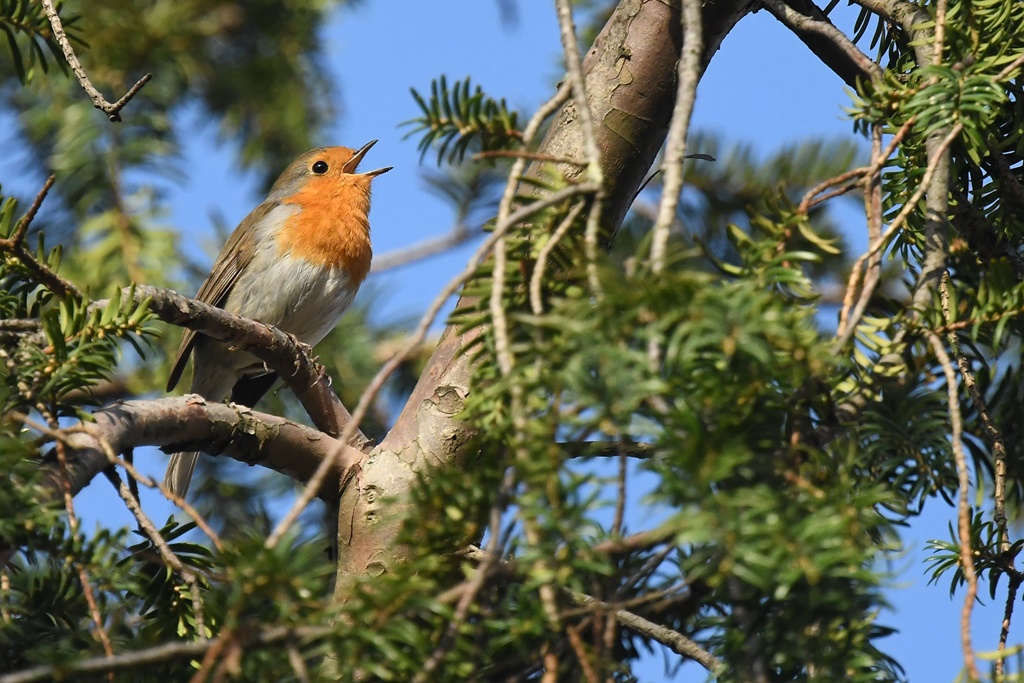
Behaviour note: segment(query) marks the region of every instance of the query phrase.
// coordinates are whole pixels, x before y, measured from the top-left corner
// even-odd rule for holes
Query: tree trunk
[[[414,549],[400,546],[397,539],[404,517],[415,513],[407,494],[424,468],[461,466],[471,455],[467,450],[473,427],[456,419],[470,390],[471,363],[459,350],[476,337],[476,330],[463,335],[449,325],[392,430],[368,457],[361,471],[341,493],[338,514],[338,560],[335,600],[345,602],[353,580],[365,575],[380,576]],[[603,223],[611,227],[620,225],[644,177],[654,161],[666,135],[676,91],[676,67],[681,48],[679,0],[622,0],[586,55],[583,67],[606,184]],[[757,6],[757,0],[703,0],[704,52],[701,68],[705,68],[724,37],[739,20]],[[576,121],[575,107],[571,101],[559,112],[538,152],[581,159],[582,133]],[[563,170],[570,179],[582,169],[568,165]]]

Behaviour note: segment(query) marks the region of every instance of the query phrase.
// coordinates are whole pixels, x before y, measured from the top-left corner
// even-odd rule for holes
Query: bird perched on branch
[[[266,200],[250,212],[230,236],[195,299],[235,314],[272,325],[313,346],[328,334],[351,304],[371,265],[369,213],[371,180],[392,167],[357,173],[357,167],[376,139],[356,151],[342,146],[313,149],[296,159],[275,182]],[[231,400],[252,407],[278,379],[256,357],[186,329],[172,367],[167,388],[170,392],[179,380],[189,356],[194,352],[192,391],[211,401]],[[198,458],[197,451],[172,454],[164,483],[175,495],[185,496]]]

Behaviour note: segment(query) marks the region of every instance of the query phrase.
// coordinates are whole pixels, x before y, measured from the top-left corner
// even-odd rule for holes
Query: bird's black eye
[[[327,163],[323,161],[318,161],[313,164],[312,169],[313,173],[320,175],[324,174],[328,171],[329,167]]]

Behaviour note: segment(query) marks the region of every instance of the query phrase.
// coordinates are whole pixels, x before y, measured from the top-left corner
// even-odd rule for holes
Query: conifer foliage
[[[71,680],[631,681],[638,661],[657,652],[695,681],[903,680],[886,615],[887,560],[924,506],[948,506],[957,522],[930,546],[930,578],[948,585],[968,622],[979,595],[1007,606],[984,644],[959,624],[938,624],[960,635],[966,680],[1017,681],[1019,629],[1012,616],[1024,582],[1017,519],[1023,498],[1021,368],[1024,249],[1024,4],[1014,0],[851,0],[860,16],[848,27],[808,0],[577,3],[578,34],[569,0],[555,0],[566,49],[565,78],[538,112],[517,112],[478,86],[439,75],[425,97],[410,83],[420,114],[406,130],[441,167],[430,182],[458,206],[460,236],[479,245],[469,267],[441,290],[460,297],[443,336],[423,351],[434,308],[414,331],[377,330],[356,314],[343,335],[318,350],[328,369],[273,329],[196,305],[170,290],[188,277],[159,266],[180,253],[174,232],[158,224],[159,193],[124,194],[123,172],[166,173],[177,147],[175,108],[192,97],[239,143],[241,161],[265,169],[305,146],[330,104],[299,96],[318,87],[319,31],[330,3],[106,0],[57,6],[0,0],[8,60],[0,63],[6,106],[17,110],[20,137],[56,173],[31,204],[0,200],[0,457],[8,484],[0,488],[0,681]],[[864,138],[863,150],[831,141],[806,141],[760,163],[743,148],[687,130],[687,99],[734,22],[763,6],[808,44],[809,53],[851,84],[850,126]],[[170,342],[164,321],[241,345],[292,381],[264,412],[158,395]],[[202,448],[288,475],[294,506],[283,515],[267,502],[284,491],[226,473],[171,519],[152,520],[139,489],[160,487],[134,468],[149,446]],[[124,92],[148,69],[160,72],[123,106],[121,125],[96,112],[74,76],[61,76],[66,45],[89,55],[98,81]],[[75,495],[96,478],[133,526],[83,529]],[[845,200],[864,218],[841,229],[832,207]],[[302,513],[317,496],[328,504],[327,526]],[[582,64],[575,37],[600,32]],[[64,18],[71,40],[60,46],[52,13]],[[850,230],[867,235],[866,251],[846,246]],[[270,69],[264,48],[271,39],[281,47]],[[139,15],[133,36],[115,18]],[[340,400],[328,376],[345,376]],[[314,427],[286,421],[305,411]]]

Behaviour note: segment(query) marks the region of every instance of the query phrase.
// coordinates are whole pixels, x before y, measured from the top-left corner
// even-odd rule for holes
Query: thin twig
[[[111,483],[118,492],[128,509],[136,519],[140,530],[149,537],[160,556],[167,565],[179,574],[190,587],[196,623],[196,631],[200,638],[207,638],[198,581],[194,572],[183,564],[167,544],[155,526],[142,510],[137,497],[133,495],[122,479],[115,474],[116,480],[110,479]],[[46,427],[23,415],[16,415],[17,419],[26,425],[55,440],[55,446],[59,459],[64,446],[73,447],[67,440],[67,434],[78,430],[62,430]],[[94,429],[84,427],[80,429],[97,439],[109,462],[113,465],[121,465],[138,475],[137,471],[125,461],[119,458],[108,440]]]
[[[958,530],[960,545],[960,562],[967,586],[967,590],[961,613],[961,639],[964,661],[972,680],[980,680],[979,674],[971,641],[971,614],[977,595],[977,576],[974,564],[971,540],[970,476],[962,441],[962,420],[959,401],[956,374],[949,356],[946,352],[939,337],[933,333],[925,330],[925,335],[943,370],[947,384],[948,409],[952,428],[951,441],[958,474],[959,486],[958,521]]]
[[[937,0],[936,7],[936,14],[934,32],[932,62],[933,66],[938,66],[942,63],[944,47],[944,41],[946,25],[946,18],[948,6],[948,0]]]
[[[682,0],[681,17],[683,40],[681,56],[677,66],[677,92],[666,143],[666,149],[661,169],[663,173],[662,193],[657,217],[654,224],[650,257],[652,271],[657,274],[663,271],[671,228],[677,221],[677,208],[684,182],[683,162],[686,157],[687,138],[700,76],[703,41],[701,6],[700,0]],[[648,342],[648,362],[652,372],[657,372],[661,362],[663,335],[655,330]]]
[[[617,480],[617,491],[613,522],[610,530],[612,537],[621,537],[627,496],[628,456],[624,453],[619,454],[619,466]]]
[[[589,683],[599,683],[600,679],[594,669],[587,652],[586,646],[579,634],[579,628],[570,625],[565,628],[569,641],[579,663],[585,679]]]
[[[1003,677],[1005,669],[1005,654],[1015,601],[1022,582],[1024,582],[1024,577],[1017,575],[1009,577],[1007,597],[1004,607],[1004,613],[1001,625],[998,647],[998,656],[995,661],[994,681],[1005,681]]]
[[[286,647],[289,663],[296,678],[299,683],[309,683],[310,680],[309,673],[302,656],[295,644],[290,642]]]
[[[114,103],[107,101],[99,91],[94,87],[77,57],[66,35],[61,21],[51,0],[40,0],[48,19],[55,38],[60,46],[67,62],[71,68],[80,84],[93,102],[95,107],[105,113],[111,122],[117,122],[121,120],[119,113],[152,77],[149,72],[145,75],[128,90],[126,94]]]
[[[907,218],[916,208],[918,203],[927,190],[933,176],[944,152],[962,132],[963,124],[957,123],[942,141],[933,156],[918,187],[889,226],[854,263],[847,286],[847,291],[837,338],[832,347],[832,353],[838,353],[852,337],[859,320],[849,315],[849,310],[853,303],[852,298],[858,283],[860,273],[865,261],[884,248],[895,232],[902,227]],[[870,299],[871,291],[866,288],[861,292],[861,299]]]
[[[968,360],[963,352],[959,339],[955,331],[951,330],[946,335],[955,356],[966,387],[981,420],[983,428],[992,444],[994,460],[994,517],[1000,537],[1000,551],[1006,555],[1010,550],[1007,515],[1005,506],[1007,467],[1007,454],[1004,440],[1000,430],[994,423],[989,413],[986,401],[979,390]],[[952,327],[954,323],[949,303],[949,275],[946,271],[940,283],[940,301],[947,327]]]
[[[535,315],[541,315],[543,311],[543,303],[541,293],[541,288],[547,265],[548,259],[553,250],[569,231],[584,208],[585,204],[581,202],[573,206],[545,244],[541,248],[532,272],[529,286],[531,309]]]
[[[465,587],[446,630],[437,647],[425,663],[422,669],[413,680],[413,683],[424,683],[430,679],[432,674],[450,649],[461,626],[468,616],[470,607],[489,577],[492,569],[499,561],[498,547],[501,536],[501,521],[508,504],[509,495],[515,483],[514,473],[510,468],[506,473],[498,495],[490,511],[489,534],[488,543],[474,576]]]
[[[590,182],[565,187],[512,213],[504,222],[499,222],[490,236],[476,251],[465,269],[448,283],[424,314],[419,324],[407,340],[405,346],[381,368],[368,385],[339,438],[342,445],[346,443],[368,411],[373,401],[390,376],[421,343],[437,315],[446,302],[476,271],[480,261],[510,227],[543,210],[570,198],[595,192],[596,188]],[[324,479],[342,450],[339,445],[322,461],[289,511],[278,524],[265,542],[266,547],[271,548],[275,546],[316,495]]]
[[[112,657],[97,657],[71,662],[43,665],[0,676],[0,683],[33,683],[37,681],[70,680],[69,674],[93,674],[128,670],[169,661],[193,659],[204,654],[213,648],[223,646],[222,637],[194,642],[173,642],[137,651],[119,654]],[[260,631],[246,633],[244,643],[256,645],[270,645],[285,642],[323,638],[334,630],[330,626],[283,627],[279,626]]]
[[[557,442],[556,446],[563,451],[568,458],[587,457],[617,457],[624,455],[636,459],[648,459],[654,456],[657,451],[655,444],[642,442],[632,442],[613,440],[604,440],[602,441],[579,441]]]
[[[129,461],[116,457],[114,464],[123,467],[133,480],[149,488],[156,489],[172,503],[182,510],[195,522],[197,526],[212,542],[218,551],[224,551],[224,544],[216,533],[194,507],[182,498],[172,492],[160,482],[142,474]],[[95,438],[102,443],[104,437],[92,429],[92,425],[85,424],[83,429],[92,433]]]
[[[678,204],[684,181],[683,161],[686,154],[687,137],[701,68],[702,38],[701,10],[699,0],[683,0],[681,17],[683,36],[682,54],[677,67],[677,78],[678,84],[675,102],[666,142],[666,149],[661,169],[663,174],[662,191],[658,214],[652,229],[651,264],[653,272],[659,273],[663,270],[670,229],[674,221]]]
[[[371,274],[375,275],[438,255],[463,244],[481,235],[484,231],[479,227],[471,228],[460,224],[451,229],[448,233],[437,237],[430,238],[409,246],[396,249],[380,256],[374,257],[371,268]]]
[[[869,244],[876,242],[880,237],[882,219],[880,185],[882,168],[913,126],[914,120],[912,116],[896,133],[883,153],[874,155],[865,173],[864,195],[865,211],[869,235]],[[845,292],[840,315],[837,337],[844,335],[849,329],[848,322],[855,292],[860,275],[859,265],[855,265],[851,270],[850,279]],[[857,321],[865,310],[870,297],[870,289],[868,296],[862,294],[855,307],[853,316]],[[880,263],[880,254],[874,254],[869,257],[872,265],[868,269],[874,274],[873,266]],[[876,126],[872,135],[877,137],[880,133],[880,129]],[[878,145],[873,141],[873,152]]]
[[[614,610],[619,622],[628,628],[668,647],[678,654],[690,658],[703,666],[710,672],[715,673],[722,667],[723,662],[701,647],[697,643],[678,632],[650,621],[631,612],[609,605],[590,596],[574,591],[565,591],[576,605],[591,608],[601,608]]]
[[[473,160],[481,160],[491,158],[522,158],[534,161],[549,162],[572,165],[584,167],[589,163],[568,157],[541,153],[524,150],[492,150],[479,152],[473,155]]]
[[[89,574],[84,566],[75,561],[78,576],[91,618],[96,628],[97,635],[108,658],[115,655],[108,635],[93,591]],[[78,533],[79,523],[74,508],[68,469],[68,462],[63,441],[59,440],[54,444],[61,473],[61,484],[63,491],[64,506],[68,516],[69,528],[73,536]],[[40,411],[47,420],[51,430],[55,431],[59,429],[59,425],[57,421],[44,406],[39,406]],[[41,425],[36,425],[36,428],[47,429]]]
[[[35,275],[38,280],[62,298],[69,295],[79,301],[83,300],[83,294],[70,282],[62,278],[47,266],[39,262],[24,245],[24,238],[31,223],[42,204],[54,182],[54,176],[50,175],[47,179],[28,210],[17,224],[11,237],[6,239],[0,239],[0,252],[8,252],[17,259],[29,270]]]
[[[157,528],[143,511],[138,501],[131,493],[127,486],[121,478],[117,477],[115,482],[112,478],[111,483],[117,491],[128,509],[135,518],[141,530],[149,538],[163,562],[181,576],[190,589],[196,635],[200,639],[207,638],[203,606],[198,578],[192,570],[186,566],[169,547]],[[108,451],[108,458],[115,463],[118,459],[113,453]],[[109,449],[109,444],[105,444],[105,448]]]
[[[587,94],[570,0],[555,0],[558,17],[563,54],[567,72],[567,81],[571,84],[576,115],[583,135],[583,149],[587,162],[586,171],[590,181],[600,188],[595,195],[588,214],[585,239],[588,278],[592,292],[596,296],[600,296],[600,285],[597,274],[598,239],[600,228],[600,217],[602,208],[604,175],[595,130],[593,116]]]
[[[507,251],[505,238],[503,234],[496,241],[494,247],[494,264],[489,304],[494,332],[497,355],[503,374],[507,374],[512,363],[507,332],[507,325],[503,302],[505,279],[506,255]],[[499,203],[497,219],[499,223],[508,219],[521,177],[526,167],[527,157],[519,157],[513,164]],[[535,113],[524,130],[524,145],[529,145],[539,130],[542,123],[568,98],[569,90],[564,84],[550,100]]]
[[[882,210],[881,175],[881,167],[888,155],[882,156],[879,152],[881,144],[882,128],[876,124],[872,130],[872,143],[873,161],[864,182],[863,200],[868,231],[869,244],[876,241],[881,234],[883,221]],[[854,320],[860,320],[880,279],[882,267],[882,254],[880,249],[869,258],[861,294],[850,315]],[[848,310],[844,307],[841,313],[840,324],[845,325],[849,319],[841,317]],[[845,295],[849,296],[849,289]]]
[[[29,208],[16,225],[15,229],[9,239],[0,240],[0,248],[7,249],[14,249],[20,246],[23,242],[29,227],[54,183],[56,177],[51,174],[47,178],[43,186],[36,196]]]
[[[992,420],[984,398],[978,388],[968,360],[963,351],[955,330],[949,330],[947,337],[971,399],[981,419],[983,427],[992,445],[994,464],[993,480],[994,518],[999,535],[1000,553],[1009,577],[1008,595],[1000,630],[998,652],[1003,653],[1006,647],[1016,595],[1024,577],[1017,571],[1011,553],[1005,504],[1007,468],[1007,455],[1004,440],[1001,433]],[[947,270],[940,282],[940,300],[944,318],[948,327],[954,326],[949,302],[949,275]],[[1004,673],[1005,657],[998,657],[995,661],[995,679],[1000,680]],[[961,494],[961,507],[963,504],[963,494]]]
[[[826,180],[810,189],[803,197],[797,209],[798,213],[806,215],[811,208],[831,198],[848,192],[858,185],[862,177],[868,173],[870,167],[860,167],[848,171]],[[854,178],[858,178],[857,182],[852,183],[822,197],[817,196],[828,189]]]

